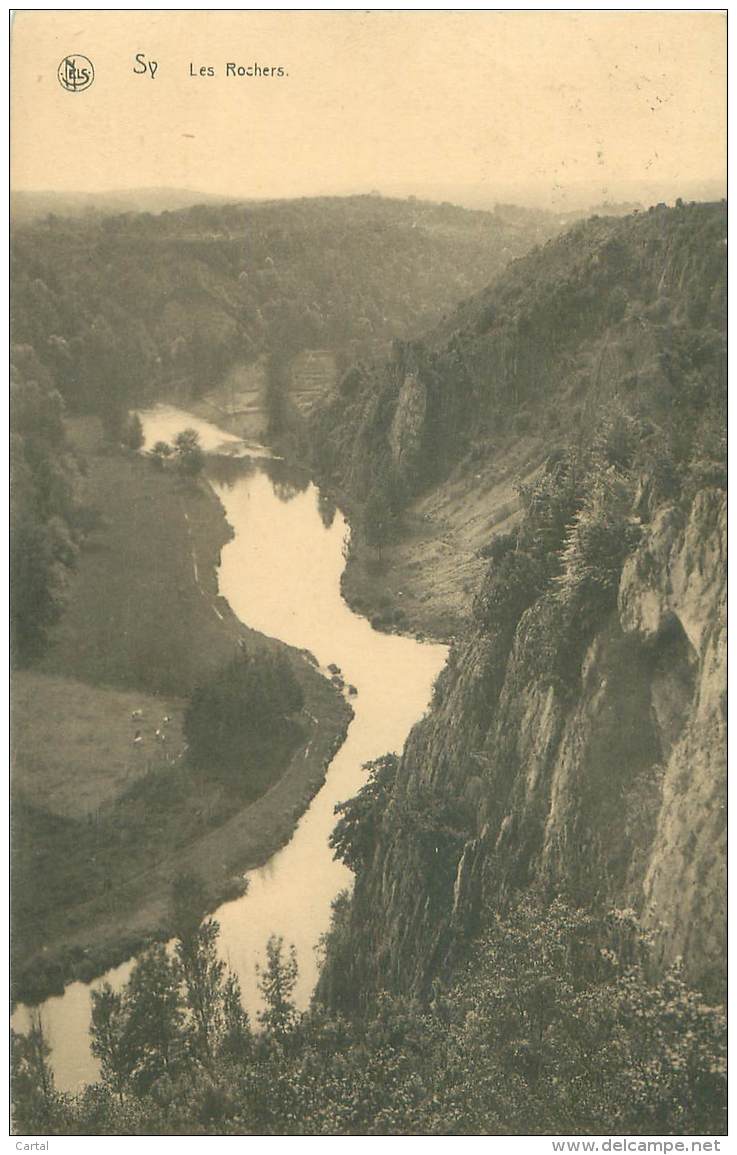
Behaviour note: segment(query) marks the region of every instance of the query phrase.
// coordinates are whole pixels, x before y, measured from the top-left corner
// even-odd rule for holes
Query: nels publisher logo
[[[58,77],[60,85],[68,92],[81,92],[90,87],[93,82],[95,74],[93,64],[86,56],[77,53],[65,56],[60,63],[58,69]]]

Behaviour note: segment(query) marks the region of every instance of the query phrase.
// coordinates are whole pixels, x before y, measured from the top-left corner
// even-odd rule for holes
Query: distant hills
[[[428,183],[413,187],[407,185],[387,186],[380,189],[382,195],[406,197],[412,194],[433,201],[449,201],[470,208],[493,209],[496,204],[504,202],[551,211],[581,215],[606,211],[611,215],[620,215],[635,208],[645,208],[662,202],[672,206],[677,198],[687,201],[716,201],[726,196],[726,182],[717,178],[679,183],[660,181],[573,182],[549,185],[531,185],[513,180],[500,179],[493,182],[462,185],[440,182]]]
[[[287,360],[307,349],[329,349],[345,364],[362,357],[385,354],[392,340],[419,333],[489,281],[509,262],[560,231],[566,222],[550,213],[507,206],[494,214],[423,202],[358,196],[233,204],[213,202],[160,213],[103,211],[90,200],[79,216],[55,214],[17,220],[13,240],[13,342],[32,347],[72,411],[99,412],[111,403],[126,407],[148,397],[200,395],[220,384],[236,366],[252,363],[265,353]],[[153,190],[149,205],[169,203],[189,193]]]
[[[17,221],[30,221],[50,214],[75,217],[91,214],[109,214],[135,212],[160,213],[166,211],[175,211],[197,204],[222,204],[235,198],[204,193],[196,190],[171,188],[142,188],[138,189],[96,192],[37,190],[20,190],[11,192],[10,199],[11,217]]]
[[[712,179],[675,186],[654,181],[625,182],[610,186],[590,183],[545,187],[531,187],[512,181],[498,181],[459,186],[448,183],[429,183],[416,186],[394,185],[372,190],[360,189],[319,190],[301,199],[328,199],[370,196],[383,199],[434,202],[493,212],[499,204],[513,204],[529,210],[559,214],[569,220],[593,213],[621,215],[659,203],[673,204],[678,197],[687,201],[716,201],[726,196],[726,183],[721,180]],[[10,193],[11,216],[17,221],[29,221],[52,214],[63,216],[80,216],[88,214],[175,212],[196,205],[250,204],[280,201],[281,197],[251,198],[241,192],[218,194],[195,189],[146,187],[92,192],[87,191],[19,190]]]

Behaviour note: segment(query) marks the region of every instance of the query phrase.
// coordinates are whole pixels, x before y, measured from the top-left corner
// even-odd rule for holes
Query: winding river
[[[159,440],[169,441],[184,427],[194,427],[210,455],[207,476],[235,533],[220,556],[219,589],[241,621],[294,647],[309,649],[324,670],[333,663],[359,692],[351,700],[355,713],[346,740],[331,762],[325,783],[299,822],[291,841],[262,867],[248,872],[248,889],[242,897],[221,906],[214,914],[221,926],[220,952],[240,977],[245,1004],[252,1016],[260,1004],[255,971],[270,933],[278,934],[296,947],[300,969],[296,996],[299,1007],[306,1008],[317,977],[316,946],[329,925],[332,899],[353,881],[350,871],[334,859],[328,845],[336,803],[354,795],[365,781],[364,763],[388,751],[400,751],[409,731],[428,706],[433,683],[448,655],[444,646],[376,632],[367,620],[353,613],[341,596],[340,583],[349,528],[341,512],[329,504],[305,474],[272,457],[263,447],[253,446],[184,411],[162,405],[141,413],[147,447]],[[107,979],[115,987],[125,982],[132,966],[129,961],[90,984],[70,983],[62,996],[49,998],[40,1010],[50,1043],[57,1088],[72,1091],[97,1077],[97,1065],[89,1051],[90,989]],[[19,1030],[27,1028],[29,1009],[19,1006],[12,1020]]]

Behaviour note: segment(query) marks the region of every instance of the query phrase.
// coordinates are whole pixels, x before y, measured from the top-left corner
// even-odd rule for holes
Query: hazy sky
[[[14,188],[94,191],[152,186],[184,187],[242,197],[309,195],[327,191],[416,191],[425,194],[430,187],[539,190],[543,198],[582,186],[616,194],[629,183],[647,181],[677,191],[695,181],[723,180],[725,168],[726,96],[726,20],[722,14],[675,12],[484,13],[476,12],[107,12],[23,11],[15,17],[12,47],[12,172]],[[58,63],[69,53],[84,53],[95,64],[96,80],[85,92],[65,92],[57,78]],[[285,68],[285,77],[227,77],[226,63]],[[137,52],[158,64],[155,77],[134,74]],[[216,76],[190,76],[190,67],[214,67]]]

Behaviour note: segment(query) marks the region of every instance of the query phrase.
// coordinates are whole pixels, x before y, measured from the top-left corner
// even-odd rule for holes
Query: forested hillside
[[[722,357],[726,227],[726,206],[697,204],[669,209],[664,205],[625,218],[592,217],[512,263],[500,279],[469,300],[421,340],[397,342],[392,358],[384,364],[354,367],[343,377],[333,401],[316,416],[312,432],[318,464],[343,488],[362,494],[387,487],[392,504],[398,508],[421,489],[444,480],[455,467],[472,469],[507,452],[511,439],[528,437],[542,446],[589,438],[604,405],[614,398],[669,436],[663,451],[687,462],[695,441],[723,431],[723,395],[713,385]]]
[[[393,336],[406,337],[439,317],[534,243],[555,233],[563,225],[552,214],[523,210],[488,213],[416,202],[357,197],[238,205],[202,205],[176,212],[106,215],[77,218],[48,215],[45,220],[16,226],[13,239],[13,341],[32,347],[71,411],[113,415],[137,402],[175,392],[190,398],[216,386],[230,367],[255,361],[261,353],[277,352],[282,359],[309,348],[329,348],[347,364],[357,356],[381,352]]]
[[[64,405],[49,373],[29,346],[12,351],[10,392],[11,530],[10,580],[13,591],[11,607],[11,643],[13,659],[17,664],[42,653],[49,630],[59,618],[70,573],[74,568],[81,534],[86,516],[79,499],[80,461],[67,442],[63,421]]]
[[[335,849],[357,872],[353,902],[340,910],[320,991],[331,1005],[354,1009],[382,988],[426,997],[489,917],[522,894],[565,895],[578,907],[607,903],[634,909],[653,935],[658,966],[683,958],[686,974],[717,999],[724,990],[726,381],[724,371],[725,205],[659,207],[624,220],[592,219],[523,259],[421,342],[400,345],[386,366],[347,375],[333,404],[316,417],[316,453],[325,471],[353,494],[365,493],[365,551],[371,553],[373,509],[384,508],[399,539],[418,508],[444,510],[437,534],[469,533],[464,506],[476,507],[477,584],[468,591],[466,616],[427,718],[416,727],[397,766],[374,773],[363,794],[344,808]],[[518,483],[515,505],[497,509],[500,477]],[[418,561],[412,579],[421,589],[425,576]]]

